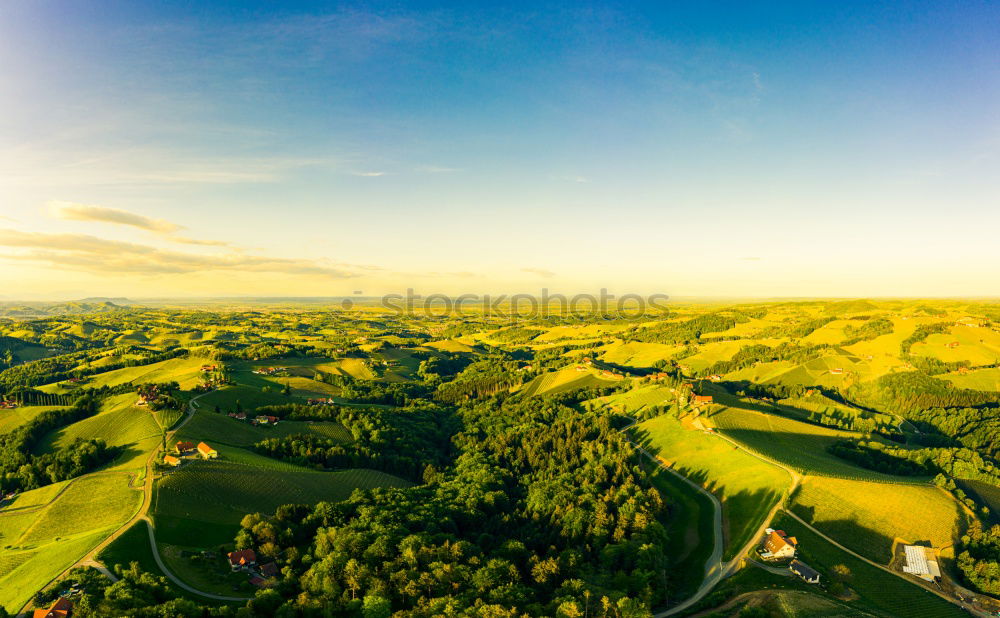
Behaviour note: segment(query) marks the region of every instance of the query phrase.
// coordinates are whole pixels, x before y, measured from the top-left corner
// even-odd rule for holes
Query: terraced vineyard
[[[891,558],[892,541],[897,537],[909,542],[928,541],[936,548],[949,548],[967,524],[965,510],[948,494],[935,486],[874,483],[819,477],[807,477],[794,497],[791,509],[819,529],[847,547],[875,561],[887,564]]]
[[[667,405],[675,400],[676,396],[669,387],[656,384],[638,386],[637,388],[592,400],[594,404],[605,406],[615,410],[619,410],[630,415],[651,407]]]
[[[133,394],[114,396],[102,403],[101,410],[97,415],[84,419],[51,433],[41,440],[38,448],[38,452],[48,452],[65,446],[77,439],[101,439],[113,446],[117,446],[136,443],[146,438],[159,436],[161,432],[156,419],[148,408],[133,406],[137,396]]]

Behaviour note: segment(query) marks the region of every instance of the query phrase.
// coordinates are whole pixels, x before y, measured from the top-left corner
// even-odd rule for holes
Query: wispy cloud
[[[357,171],[355,172],[351,172],[351,175],[362,177],[380,177],[386,175],[386,172],[380,171]]]
[[[555,277],[556,273],[546,269],[530,267],[520,269],[523,272],[537,275],[544,278],[550,278]]]
[[[0,255],[4,259],[32,262],[55,268],[71,268],[88,272],[124,274],[186,274],[213,271],[242,272],[267,272],[294,275],[310,275],[339,279],[355,277],[376,267],[329,263],[317,260],[282,258],[234,253],[207,255],[164,250],[141,244],[103,239],[91,235],[31,233],[10,229],[0,229],[0,247],[7,247],[16,251]]]
[[[63,201],[49,201],[47,205],[49,214],[57,219],[108,223],[134,227],[157,233],[169,234],[181,230],[181,226],[162,219],[155,219],[120,209]]]
[[[121,209],[62,201],[51,201],[46,204],[49,214],[57,219],[104,223],[134,227],[158,234],[170,241],[183,244],[203,246],[228,247],[232,245],[226,241],[196,239],[176,234],[185,227],[162,219],[155,219]]]

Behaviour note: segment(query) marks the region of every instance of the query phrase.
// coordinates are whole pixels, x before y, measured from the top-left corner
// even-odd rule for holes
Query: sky
[[[1000,4],[984,2],[851,2],[393,3],[197,2],[3,0],[0,17],[0,301],[91,297],[310,296],[399,293],[597,292],[710,296],[997,296],[1000,285]]]

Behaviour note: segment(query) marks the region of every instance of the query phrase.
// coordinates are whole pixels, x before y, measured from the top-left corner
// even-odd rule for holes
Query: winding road
[[[246,601],[250,597],[233,597],[203,592],[192,587],[181,580],[166,567],[157,547],[153,522],[148,516],[148,511],[151,505],[154,475],[153,465],[162,445],[158,445],[150,451],[145,463],[145,472],[142,490],[143,494],[142,504],[135,514],[78,561],[50,580],[43,588],[64,577],[72,570],[81,567],[90,567],[95,568],[113,581],[118,578],[97,559],[98,555],[132,526],[141,520],[146,523],[152,552],[154,559],[165,576],[179,587],[192,594],[219,601]],[[182,421],[173,429],[165,434],[165,442],[171,441],[176,432],[184,426],[194,415],[198,407],[197,400],[209,393],[203,393],[194,397],[188,402],[187,413]],[[26,613],[33,604],[31,600],[20,609],[19,614]]]
[[[741,557],[747,554],[758,542],[778,512],[784,508],[788,500],[802,481],[803,475],[785,464],[749,449],[740,443],[717,431],[713,434],[742,451],[764,462],[780,468],[789,474],[792,482],[784,494],[767,515],[757,533],[751,537],[750,542],[738,552],[733,560],[725,563],[722,559],[722,541],[724,537],[721,502],[712,493],[654,457],[639,444],[630,439],[631,444],[661,468],[684,480],[688,484],[711,499],[714,509],[714,528],[716,532],[712,554],[706,562],[705,577],[701,585],[693,595],[678,605],[654,614],[654,618],[664,618],[684,612],[703,599],[719,582],[736,572],[740,567]],[[902,574],[862,556],[847,548],[817,529],[787,508],[786,513],[804,527],[841,550],[860,560],[932,593],[972,614],[986,618],[988,614],[928,586],[924,586]],[[634,422],[621,430],[627,436],[629,430],[638,423]]]
[[[792,481],[789,487],[765,518],[760,528],[736,554],[733,560],[723,561],[723,544],[724,534],[721,502],[716,496],[703,487],[695,483],[645,450],[641,445],[630,439],[631,444],[638,450],[661,468],[676,476],[709,498],[713,505],[713,527],[715,531],[713,550],[705,565],[705,576],[702,583],[692,596],[675,606],[654,614],[654,618],[665,618],[685,611],[700,601],[721,581],[736,572],[741,567],[741,558],[755,546],[778,511],[782,508],[801,480],[801,475],[793,469],[753,453],[749,453],[756,457],[779,467],[788,473]],[[726,440],[742,450],[749,452],[740,445],[729,438],[716,433],[721,438]],[[625,433],[637,423],[633,423],[621,430]]]

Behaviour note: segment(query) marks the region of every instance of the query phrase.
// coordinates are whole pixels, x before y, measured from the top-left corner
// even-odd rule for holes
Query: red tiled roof
[[[71,601],[60,596],[49,608],[44,608],[34,609],[33,618],[64,618],[70,615],[72,611],[73,605]]]
[[[240,566],[256,562],[256,553],[251,549],[245,549],[227,553],[227,556],[230,561],[231,565]]]

